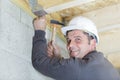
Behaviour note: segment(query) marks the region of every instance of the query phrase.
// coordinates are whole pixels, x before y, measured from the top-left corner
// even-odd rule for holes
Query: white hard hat
[[[96,40],[97,43],[99,43],[99,38],[95,24],[90,20],[87,18],[80,16],[74,18],[69,22],[68,26],[63,27],[62,30],[62,32],[65,36],[66,34],[66,32],[70,30],[74,30],[77,29],[82,30],[88,33],[93,35],[93,36]]]

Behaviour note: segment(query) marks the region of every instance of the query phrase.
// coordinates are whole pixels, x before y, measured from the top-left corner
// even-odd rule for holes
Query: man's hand
[[[47,17],[43,16],[41,17],[35,18],[33,21],[33,23],[35,30],[41,30],[45,31],[46,27],[46,21],[47,23],[46,18]]]
[[[56,44],[51,41],[48,43],[47,50],[47,52],[49,57],[55,57],[53,56],[57,57],[61,57],[60,53],[60,49]]]

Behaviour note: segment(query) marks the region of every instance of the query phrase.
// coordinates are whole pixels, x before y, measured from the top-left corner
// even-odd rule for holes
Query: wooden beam
[[[96,0],[74,0],[66,3],[64,3],[60,5],[54,6],[44,10],[47,11],[45,12],[51,13],[63,10],[64,9],[65,9],[77,6],[87,3],[94,1]]]
[[[102,27],[104,28],[98,29],[98,31],[99,33],[104,32],[106,31],[115,29],[120,28],[120,24],[117,24],[109,26]]]

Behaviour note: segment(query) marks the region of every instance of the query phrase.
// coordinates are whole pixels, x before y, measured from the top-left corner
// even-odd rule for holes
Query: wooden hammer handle
[[[53,23],[52,35],[51,40],[54,44],[55,40],[56,32],[56,26],[58,25],[54,24]]]

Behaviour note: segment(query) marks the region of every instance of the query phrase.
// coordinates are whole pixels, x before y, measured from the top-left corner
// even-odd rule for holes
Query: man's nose
[[[71,48],[75,46],[75,42],[71,40],[68,44],[68,47]]]

